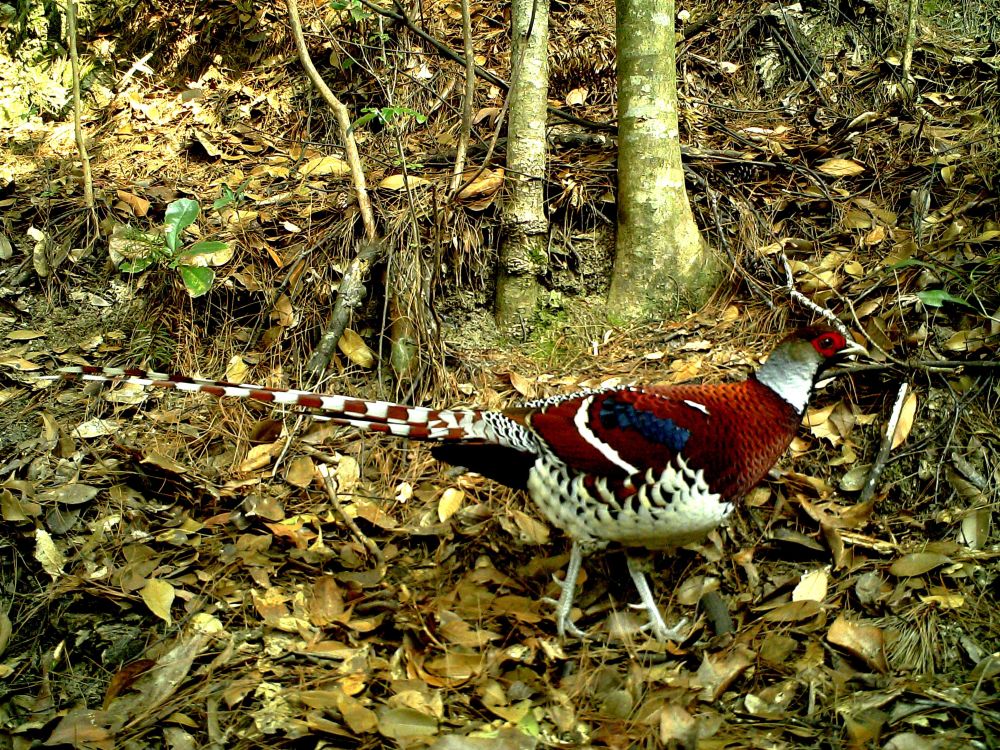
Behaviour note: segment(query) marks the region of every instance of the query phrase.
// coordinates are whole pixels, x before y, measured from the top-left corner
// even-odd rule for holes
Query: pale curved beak
[[[854,358],[857,357],[861,357],[870,358],[870,353],[865,347],[849,339],[846,347],[839,353],[840,355]]]

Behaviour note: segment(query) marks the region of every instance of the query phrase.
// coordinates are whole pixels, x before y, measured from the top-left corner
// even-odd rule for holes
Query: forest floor
[[[602,127],[554,126],[549,198],[554,222],[550,309],[520,341],[499,339],[487,313],[499,231],[499,179],[444,210],[433,193],[399,189],[400,161],[436,185],[448,182],[461,71],[390,16],[304,10],[312,54],[356,114],[392,102],[393,114],[356,129],[390,257],[322,391],[489,408],[584,387],[631,382],[676,383],[744,377],[786,329],[811,318],[788,293],[784,257],[799,293],[835,312],[868,343],[875,361],[846,369],[818,394],[780,470],[742,502],[731,522],[700,544],[655,557],[651,579],[669,623],[689,619],[685,641],[662,645],[640,632],[620,551],[587,560],[574,618],[592,638],[558,640],[551,605],[570,547],[520,493],[437,464],[423,446],[354,433],[252,403],[40,379],[69,364],[131,365],[275,386],[303,387],[303,369],[359,235],[355,194],[336,154],[337,128],[301,75],[280,5],[246,18],[229,6],[126,19],[127,30],[90,19],[88,49],[106,75],[89,79],[86,116],[100,205],[87,211],[68,117],[23,117],[10,136],[0,232],[0,550],[0,735],[3,747],[401,747],[474,748],[595,747],[944,749],[1000,747],[1000,547],[997,534],[1000,304],[997,42],[933,18],[918,26],[915,102],[900,95],[897,47],[874,5],[835,23],[730,3],[694,9],[678,53],[684,143],[694,209],[707,237],[734,270],[708,308],[654,324],[612,327],[595,301],[606,278],[615,181],[613,148],[601,140],[614,120],[613,16],[597,1],[553,6],[552,104]],[[404,388],[391,382],[381,341],[383,300],[411,247],[433,248],[413,261],[434,267],[436,302],[413,313],[443,332],[420,348],[423,370]],[[159,257],[145,273],[123,274],[121,264],[154,246],[169,204],[183,197],[200,202],[199,237],[226,240],[209,293],[192,301],[175,269]],[[489,149],[506,91],[480,81],[471,163],[498,177],[505,148]],[[504,3],[485,2],[473,16],[479,65],[507,77]],[[451,49],[462,49],[457,4],[430,3],[416,24]],[[902,382],[909,388],[887,462],[871,499],[862,495]],[[159,68],[111,66],[98,52],[112,27],[124,60],[156,50]],[[184,52],[180,41],[198,31],[206,45]],[[49,94],[24,68],[24,91]]]

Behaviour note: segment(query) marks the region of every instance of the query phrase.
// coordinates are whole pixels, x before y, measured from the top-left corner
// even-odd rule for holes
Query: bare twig
[[[90,213],[94,228],[99,232],[99,224],[96,213],[90,158],[86,145],[81,119],[80,69],[77,45],[77,4],[75,0],[70,0],[66,5],[67,35],[68,37],[72,76],[73,118],[75,140],[82,164],[83,188],[85,204]]]
[[[915,98],[916,90],[916,81],[912,74],[912,61],[916,32],[919,7],[919,0],[907,0],[907,25],[904,40],[901,70],[901,88],[906,98],[911,101]]]
[[[373,213],[366,187],[366,181],[356,142],[351,131],[351,118],[347,108],[335,95],[322,78],[313,63],[306,47],[296,0],[286,0],[291,28],[301,62],[311,81],[335,114],[355,189],[366,237],[371,240],[377,236]]]
[[[334,506],[345,524],[355,537],[375,558],[379,566],[384,565],[384,556],[376,544],[362,532],[352,517],[347,514],[339,499],[337,481],[330,471],[330,467],[322,462],[317,468],[324,481],[324,486]]]
[[[846,328],[833,312],[818,305],[796,289],[794,285],[794,276],[787,255],[782,251],[780,255],[784,268],[786,274],[787,284],[786,288],[791,298],[809,310],[829,321],[834,327],[842,332],[846,337],[847,333]]]

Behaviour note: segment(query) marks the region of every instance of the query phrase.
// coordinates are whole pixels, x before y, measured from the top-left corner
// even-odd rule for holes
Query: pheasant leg
[[[648,624],[642,629],[649,629],[658,640],[681,642],[686,637],[682,630],[688,621],[684,618],[672,628],[667,626],[655,600],[640,562],[631,556],[627,555],[628,570],[641,599],[641,604],[635,606],[646,610],[649,620]]]
[[[574,542],[571,548],[570,558],[564,578],[561,582],[555,579],[561,590],[559,598],[556,604],[556,621],[557,633],[560,638],[564,638],[567,633],[577,638],[586,639],[587,635],[574,624],[570,618],[570,614],[575,596],[576,582],[582,565],[583,553],[578,543]]]

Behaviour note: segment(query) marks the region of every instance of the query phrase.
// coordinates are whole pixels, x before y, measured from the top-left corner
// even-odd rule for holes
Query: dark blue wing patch
[[[634,429],[647,440],[665,445],[673,451],[679,453],[690,438],[690,431],[677,425],[672,419],[659,417],[650,412],[637,409],[631,403],[616,400],[613,396],[608,396],[601,402],[599,415],[601,423],[604,428]]]

